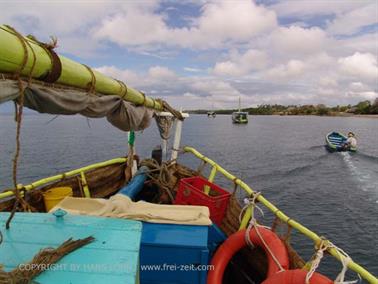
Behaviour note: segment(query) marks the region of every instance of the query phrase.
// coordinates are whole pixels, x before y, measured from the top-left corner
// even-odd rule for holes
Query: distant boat
[[[347,139],[348,138],[344,135],[338,132],[332,132],[327,134],[325,139],[326,141],[326,146],[328,150],[332,152],[339,151],[350,151],[354,152],[358,150],[357,149],[356,147],[344,147],[345,142],[346,144]]]
[[[248,123],[248,112],[242,112],[241,109],[241,105],[240,96],[239,98],[239,110],[237,112],[233,112],[232,115],[232,122],[236,124],[244,124]]]
[[[213,111],[208,111],[207,114],[208,118],[209,117],[215,118],[216,117],[216,113]]]

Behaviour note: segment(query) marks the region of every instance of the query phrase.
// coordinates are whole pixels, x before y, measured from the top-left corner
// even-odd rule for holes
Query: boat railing
[[[19,185],[19,187],[29,191],[48,184],[54,182],[61,180],[67,177],[71,177],[76,175],[80,175],[83,184],[86,185],[85,172],[99,168],[117,164],[121,164],[126,162],[128,158],[116,158],[110,160],[85,166],[65,173],[56,175],[38,180],[27,185]],[[298,222],[286,215],[274,205],[267,200],[263,195],[259,194],[256,199],[273,213],[279,219],[310,239],[314,242],[317,247],[323,242],[332,243],[328,240],[325,240]],[[230,173],[215,162],[202,154],[192,147],[184,147],[184,152],[193,154],[197,158],[205,162],[212,167],[208,179],[209,181],[213,182],[218,172],[222,174],[227,179],[240,186],[248,196],[253,196],[257,194],[253,189],[240,179]],[[375,283],[378,284],[378,279],[363,267],[351,260],[348,263],[348,268],[359,274],[363,278],[371,283]],[[247,227],[251,217],[251,208],[248,208],[245,212],[240,225],[239,229],[243,229]],[[328,252],[341,262],[344,260],[344,256],[335,248],[329,248]],[[0,199],[8,198],[14,195],[13,190],[0,192]],[[88,186],[84,191],[86,197],[91,197]],[[205,188],[206,191],[210,190]]]
[[[332,244],[331,241],[322,238],[312,231],[293,219],[289,217],[280,210],[265,198],[262,194],[258,194],[256,199],[267,208],[279,219],[313,241],[316,247],[319,247],[321,243],[325,243]],[[222,174],[227,179],[238,185],[244,190],[247,195],[252,197],[256,195],[256,192],[244,182],[230,173],[215,162],[202,154],[192,147],[184,147],[184,152],[193,154],[196,157],[212,167],[208,180],[213,182],[218,172]],[[351,260],[347,263],[348,268],[359,274],[363,278],[371,283],[378,283],[378,279],[363,267]],[[240,225],[239,229],[243,229],[247,227],[252,213],[250,206],[245,212]],[[327,250],[331,255],[341,262],[345,261],[345,256],[334,247],[327,248]]]
[[[38,180],[27,185],[18,185],[19,189],[23,189],[27,191],[32,190],[41,186],[47,185],[47,184],[61,180],[65,178],[70,177],[77,175],[80,175],[82,185],[83,185],[84,197],[90,197],[90,193],[89,188],[86,181],[85,173],[91,170],[116,164],[121,164],[126,162],[128,158],[116,158],[110,160],[98,163],[93,164],[83,167],[61,174],[56,175]],[[13,196],[15,192],[12,190],[8,190],[0,193],[0,199],[2,199]]]

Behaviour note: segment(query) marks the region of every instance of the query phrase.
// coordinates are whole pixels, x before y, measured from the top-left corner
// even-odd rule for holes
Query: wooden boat
[[[213,284],[228,283],[277,283],[287,274],[303,279],[308,273],[304,267],[316,268],[312,259],[306,263],[291,246],[289,232],[294,229],[315,244],[314,256],[321,249],[340,260],[349,268],[371,283],[377,283],[377,278],[345,255],[343,251],[285,214],[263,196],[217,163],[191,147],[180,148],[182,120],[189,115],[177,112],[160,101],[154,100],[135,90],[124,96],[124,83],[119,83],[118,92],[101,93],[114,82],[100,73],[95,75],[101,77],[103,89],[96,89],[102,101],[97,100],[95,92],[90,97],[94,104],[104,106],[99,110],[85,105],[76,112],[88,116],[106,116],[110,123],[124,131],[125,122],[129,133],[129,156],[94,164],[50,177],[46,177],[26,185],[15,183],[14,187],[0,193],[0,283],[11,283],[15,280],[25,283],[32,281],[39,283],[103,283],[108,281],[114,283],[180,283],[189,284],[206,283]],[[90,85],[94,83],[93,77],[70,86],[70,79],[56,78],[67,85],[45,83],[40,80],[30,80],[30,75],[35,75],[32,56],[28,56],[28,71],[22,74],[23,66],[8,68],[2,67],[1,62],[12,62],[7,53],[0,45],[0,72],[4,72],[0,79],[0,102],[14,100],[18,103],[18,126],[21,122],[22,114],[19,110],[23,105],[42,112],[72,114],[60,100],[60,96],[69,97],[78,106],[83,94],[87,95],[88,90],[77,89],[81,83]],[[134,154],[134,131],[148,127],[151,111],[159,122],[176,119],[175,133],[170,159],[165,151],[167,144],[165,132],[170,127],[162,127],[162,151],[153,153],[152,158],[138,159]],[[255,202],[267,208],[276,219],[270,229],[261,226],[254,218]],[[46,212],[46,193],[63,187],[71,188],[73,197],[58,196],[60,200],[50,212]],[[196,158],[201,164],[196,170],[186,166],[184,155]],[[34,48],[23,44],[14,30],[11,35],[19,38],[14,44],[20,52]],[[221,175],[230,182],[222,190],[214,182],[216,175]],[[333,283],[315,272],[310,283]],[[38,56],[45,58],[48,51],[38,49]],[[239,204],[239,196],[246,197],[246,206]],[[204,176],[204,167],[211,167],[209,177]],[[120,210],[131,203],[133,209],[127,212]],[[287,234],[280,234],[279,226],[287,227]],[[246,238],[254,243],[254,247],[246,246]],[[25,86],[26,91],[15,92],[19,86]],[[54,63],[45,63],[48,73]],[[133,122],[124,119],[128,116],[124,112],[133,116]],[[196,219],[207,224],[192,224]],[[139,169],[133,173],[134,164]],[[36,67],[40,59],[34,59]],[[16,157],[14,167],[18,169]],[[43,99],[44,105],[37,103]]]
[[[347,137],[344,135],[338,132],[331,132],[327,134],[325,138],[326,142],[326,146],[328,150],[332,152],[339,151],[349,151],[353,152],[357,151],[357,148],[353,147],[346,147],[344,146],[347,140]]]

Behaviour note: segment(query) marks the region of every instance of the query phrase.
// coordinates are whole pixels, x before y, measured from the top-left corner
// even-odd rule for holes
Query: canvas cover
[[[153,116],[154,111],[142,106],[136,106],[124,100],[120,96],[112,95],[91,94],[82,90],[67,88],[55,88],[48,86],[33,83],[25,89],[24,102],[24,106],[41,113],[45,113],[61,115],[69,115],[80,114],[86,117],[93,118],[100,118],[105,117],[114,126],[124,131],[135,131],[142,130],[148,127]],[[17,99],[20,93],[18,81],[9,79],[0,79],[0,104],[4,102]],[[26,82],[22,83],[26,86]]]
[[[154,204],[143,201],[133,202],[128,196],[121,194],[117,194],[108,199],[90,198],[67,197],[50,210],[51,213],[61,208],[71,214],[81,215],[100,216],[116,218],[123,218],[144,221],[154,223],[176,224],[195,225],[211,225],[209,209],[205,206],[171,205]]]

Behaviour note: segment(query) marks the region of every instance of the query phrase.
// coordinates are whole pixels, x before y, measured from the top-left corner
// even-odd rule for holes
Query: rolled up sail
[[[26,76],[30,76],[35,79],[40,80],[50,73],[56,63],[53,57],[47,48],[37,41],[31,38],[22,36],[8,26],[2,25],[0,27],[0,73],[14,74],[22,68],[21,75]],[[115,95],[120,96],[125,100],[133,103],[137,105],[142,105],[157,110],[164,110],[161,102],[150,97],[146,97],[143,93],[132,88],[119,81],[104,75],[99,72],[79,63],[58,54],[60,66],[59,75],[55,83],[77,88],[86,89],[91,85],[95,91],[104,95]]]

